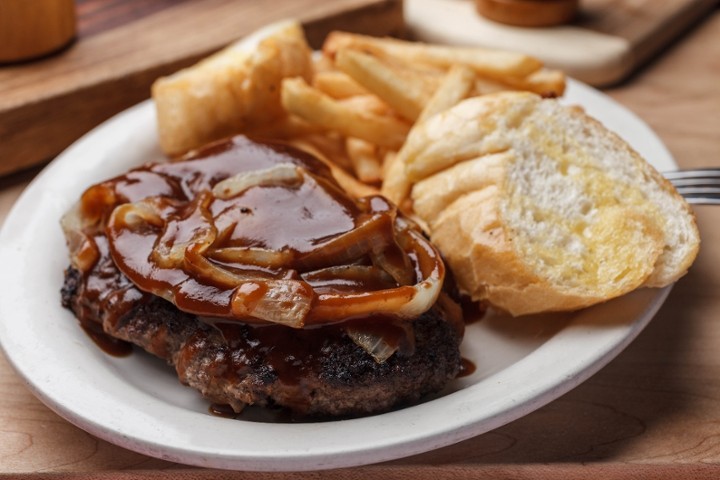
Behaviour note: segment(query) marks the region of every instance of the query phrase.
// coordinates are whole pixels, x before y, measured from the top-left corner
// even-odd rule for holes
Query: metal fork
[[[663,172],[663,174],[675,187],[680,194],[691,204],[720,205],[720,168],[701,168]]]

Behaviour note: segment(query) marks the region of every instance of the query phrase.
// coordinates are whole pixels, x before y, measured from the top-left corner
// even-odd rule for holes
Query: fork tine
[[[669,172],[664,172],[665,177],[673,184],[678,192],[691,204],[720,205],[720,168],[703,168],[701,169],[681,170]]]
[[[696,197],[692,196],[684,196],[687,203],[697,205],[720,205],[720,197],[704,197],[700,196]]]
[[[681,186],[676,188],[677,191],[684,196],[720,196],[720,188],[715,187],[697,186]]]
[[[669,178],[672,184],[677,188],[686,186],[691,187],[695,186],[698,187],[715,187],[720,186],[720,177],[716,178],[693,177],[693,178],[680,177],[676,178]]]
[[[714,178],[720,178],[720,168],[702,168],[700,169],[694,169],[671,171],[663,172],[663,175],[670,180],[699,178],[703,179]]]

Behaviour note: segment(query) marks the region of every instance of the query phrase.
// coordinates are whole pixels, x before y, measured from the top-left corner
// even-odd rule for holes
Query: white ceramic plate
[[[639,291],[603,305],[574,314],[522,320],[490,319],[470,325],[463,345],[463,355],[478,366],[474,374],[457,380],[441,395],[416,406],[367,418],[319,423],[294,424],[222,419],[208,414],[208,405],[194,390],[180,385],[173,371],[151,356],[137,353],[127,358],[112,358],[97,348],[78,326],[73,316],[60,307],[59,291],[68,258],[59,224],[59,218],[87,186],[146,161],[162,158],[156,144],[154,109],[147,101],[119,115],[86,135],[48,166],[19,199],[0,233],[0,293],[0,341],[10,362],[32,390],[49,407],[74,424],[96,436],[126,448],[166,460],[209,467],[245,470],[312,470],[372,463],[411,455],[458,442],[506,424],[538,408],[578,385],[618,354],[649,321],[667,296],[668,289]],[[565,100],[579,104],[623,136],[660,170],[674,168],[674,161],[659,139],[641,120],[606,96],[577,82],[571,82]]]

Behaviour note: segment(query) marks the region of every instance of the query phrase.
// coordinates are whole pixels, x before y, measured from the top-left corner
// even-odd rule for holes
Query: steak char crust
[[[279,406],[304,416],[357,416],[376,413],[416,402],[425,395],[441,390],[460,370],[459,335],[435,308],[412,321],[413,348],[408,352],[399,351],[380,364],[348,337],[342,326],[328,326],[310,329],[296,329],[280,326],[253,327],[238,323],[213,323],[183,312],[167,301],[135,290],[119,272],[106,286],[112,291],[112,284],[124,292],[125,306],[116,318],[104,314],[93,298],[87,298],[85,280],[78,270],[68,268],[62,292],[62,304],[73,311],[83,324],[92,322],[110,336],[136,345],[174,366],[181,382],[198,390],[211,402],[230,405],[237,413],[246,405]]]
[[[87,189],[62,221],[74,267],[66,270],[61,302],[74,313],[83,328],[100,344],[127,347],[132,343],[174,365],[181,382],[198,390],[213,403],[231,406],[237,413],[247,405],[283,407],[300,416],[356,416],[375,413],[418,401],[422,396],[442,389],[460,370],[459,344],[462,335],[436,306],[412,321],[401,322],[394,314],[403,310],[378,291],[393,291],[401,283],[385,267],[401,266],[429,289],[442,281],[444,268],[431,245],[420,244],[410,228],[396,221],[393,206],[377,195],[355,201],[336,184],[329,169],[318,158],[284,144],[261,142],[240,135],[208,146],[179,161],[144,165]],[[188,246],[211,241],[216,250],[257,248],[289,254],[270,274],[262,263],[240,259],[214,262]],[[353,304],[337,291],[366,297],[374,312],[325,306],[324,316],[313,318],[311,307],[322,303],[318,293],[301,275],[311,273],[326,296],[352,308]],[[329,265],[376,266],[369,249],[383,244],[375,273],[349,287],[348,280],[327,272]],[[244,187],[233,193],[250,173],[287,171],[293,165],[290,183],[276,179],[266,186],[256,178],[254,188]],[[301,307],[293,316],[290,308],[258,307],[252,293],[270,287],[274,300]],[[237,269],[258,280],[247,292],[228,287],[226,277],[237,274]],[[348,335],[347,330],[360,342],[375,343],[378,359],[395,352],[381,364]],[[194,274],[176,263],[172,249],[181,249]],[[360,319],[346,320],[348,315],[368,315]],[[237,322],[236,317],[253,321],[253,325]],[[282,286],[268,287],[270,280],[280,282]],[[408,244],[407,253],[400,246],[401,240]],[[189,311],[212,317],[200,317]],[[225,187],[215,190],[225,180]]]

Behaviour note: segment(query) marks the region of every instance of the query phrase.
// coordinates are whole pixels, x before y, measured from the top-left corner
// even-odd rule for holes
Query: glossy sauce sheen
[[[139,302],[148,301],[151,295],[141,290],[117,269],[117,262],[112,258],[105,227],[112,212],[118,205],[140,201],[149,196],[163,197],[166,209],[177,211],[182,203],[186,203],[200,192],[211,189],[218,182],[243,171],[265,168],[290,161],[315,173],[320,178],[332,178],[329,169],[315,158],[279,144],[257,144],[243,137],[238,137],[229,141],[213,145],[180,162],[147,165],[91,187],[83,193],[79,204],[80,214],[88,221],[84,231],[86,238],[81,250],[74,254],[83,258],[83,265],[90,265],[83,271],[84,281],[80,283],[75,310],[82,327],[101,349],[112,355],[125,355],[131,352],[130,344],[103,334],[100,324],[106,322],[113,325]],[[313,222],[313,227],[326,234],[353,228],[353,204],[342,197],[333,204],[333,199],[326,196],[315,202],[323,202],[324,213]],[[289,209],[277,209],[284,213],[276,224],[275,233],[283,235],[281,242],[296,247],[306,246],[313,241],[307,230],[300,235],[290,227],[298,222],[291,222],[290,217],[303,214],[294,203]],[[207,285],[189,282],[184,287],[184,293],[189,302],[199,298],[217,298],[220,304],[229,293]],[[140,252],[152,249],[154,240],[150,235],[132,234],[118,240],[127,252]],[[262,205],[249,196],[247,208],[221,213],[224,222],[229,225],[246,213],[266,216],[267,205]],[[152,281],[153,275],[162,275],[164,281],[172,281],[184,276],[183,272],[166,269],[162,271],[144,271],[147,280]],[[257,236],[245,239],[248,243],[277,245],[278,241],[269,242],[259,231]],[[135,261],[137,265],[148,266],[147,258],[117,257],[120,263]],[[286,196],[275,201],[273,207],[292,202],[293,198]],[[227,202],[218,201],[214,208],[221,211],[228,208]],[[277,272],[267,271],[269,277]]]
[[[122,281],[172,302],[182,311],[202,316],[229,318],[250,323],[285,323],[300,326],[340,322],[374,313],[391,314],[414,297],[416,290],[410,286],[426,274],[441,280],[444,270],[438,254],[416,233],[407,233],[395,224],[395,207],[377,195],[353,201],[335,182],[328,168],[314,157],[285,145],[256,143],[244,137],[236,137],[175,163],[149,164],[89,188],[81,197],[77,217],[82,228],[77,234],[77,222],[65,224],[75,265],[86,274],[89,298],[96,300],[107,294],[101,280],[107,275],[104,265],[111,261],[124,275]],[[115,299],[116,311],[123,312],[122,295]],[[279,169],[293,176],[271,176]],[[296,316],[290,306],[306,309]],[[219,191],[213,189],[219,182],[227,180]],[[262,304],[263,312],[257,313],[257,305]],[[401,249],[397,235],[403,236]],[[232,183],[241,185],[234,192]]]
[[[174,302],[181,310],[196,314],[222,332],[228,344],[243,350],[243,357],[262,356],[284,384],[296,382],[312,362],[312,352],[322,348],[325,340],[344,335],[348,324],[379,336],[405,354],[412,349],[411,332],[397,319],[380,316],[363,318],[360,322],[323,326],[323,336],[313,329],[289,329],[283,326],[250,327],[250,340],[237,332],[245,331],[222,322],[229,317],[232,291],[223,283],[200,274],[192,276],[181,268],[161,267],[149,260],[153,249],[165,242],[167,247],[189,240],[206,229],[210,216],[224,247],[254,247],[277,251],[290,251],[294,264],[290,267],[328,268],[312,255],[319,247],[331,243],[333,239],[357,228],[360,223],[388,211],[391,207],[379,196],[355,203],[339,190],[326,166],[311,156],[273,144],[257,144],[242,137],[200,151],[197,157],[180,162],[145,166],[87,189],[81,200],[81,213],[99,227],[87,227],[88,242],[97,259],[85,275],[78,316],[83,326],[106,352],[120,354],[130,349],[127,344],[104,337],[98,328],[98,318],[112,326],[139,302],[148,302],[154,292],[165,292],[161,296]],[[218,182],[245,171],[264,169],[289,162],[314,173],[311,179],[294,186],[254,186],[229,199],[207,197]],[[374,266],[360,262],[371,274],[335,278],[312,273],[305,279],[319,295],[339,292],[360,294],[388,289],[403,290],[392,278],[374,272]],[[143,201],[153,196],[153,208],[162,214],[164,224],[155,226],[152,220],[143,221],[141,228],[105,228],[115,209],[125,204]],[[245,265],[214,260],[214,264],[233,274],[241,275],[248,272],[262,279],[300,279],[297,269],[257,265]],[[422,255],[412,254],[414,281],[433,266]],[[249,282],[242,286],[251,300],[264,294],[262,283]],[[404,254],[391,244],[385,252],[391,262],[402,263]],[[379,216],[378,228],[392,231],[393,223]],[[193,352],[192,338],[188,343],[187,353]],[[227,364],[232,370],[243,366]],[[245,360],[228,358],[229,363]],[[348,254],[342,248],[337,255]]]
[[[240,137],[202,153],[202,158],[144,167],[90,189],[83,198],[84,210],[100,218],[107,218],[114,207],[120,204],[137,202],[148,197],[155,197],[154,208],[161,213],[167,224],[155,230],[108,229],[112,257],[117,265],[137,285],[145,291],[159,292],[183,310],[198,314],[230,317],[231,292],[226,286],[199,275],[191,275],[179,268],[160,268],[147,259],[162,234],[160,241],[170,245],[191,240],[196,232],[213,227],[222,238],[224,247],[254,247],[277,251],[289,251],[298,258],[319,248],[325,240],[353,230],[362,214],[357,205],[335,186],[327,168],[313,157],[294,151],[290,154],[280,145],[259,145]],[[211,190],[216,183],[241,172],[267,168],[290,161],[313,173],[313,177],[297,186],[260,186],[249,188],[231,199],[211,198],[203,205],[203,192]],[[216,265],[238,273],[249,272],[260,277],[280,279],[288,277],[288,270],[238,264],[225,265],[216,261]],[[358,290],[389,285],[357,285]],[[262,296],[262,284],[256,284],[254,294]],[[203,215],[211,217],[212,225]]]
[[[139,302],[146,301],[150,297],[139,290],[123,275],[118,271],[111,259],[108,250],[107,239],[101,234],[92,239],[98,251],[99,257],[93,267],[85,276],[85,281],[80,283],[75,310],[76,315],[83,329],[99,348],[110,355],[120,357],[129,355],[132,351],[131,344],[104,334],[102,323],[112,326]]]
[[[464,357],[461,360],[461,366],[460,371],[456,377],[464,377],[472,375],[477,369],[476,365],[470,360]]]

